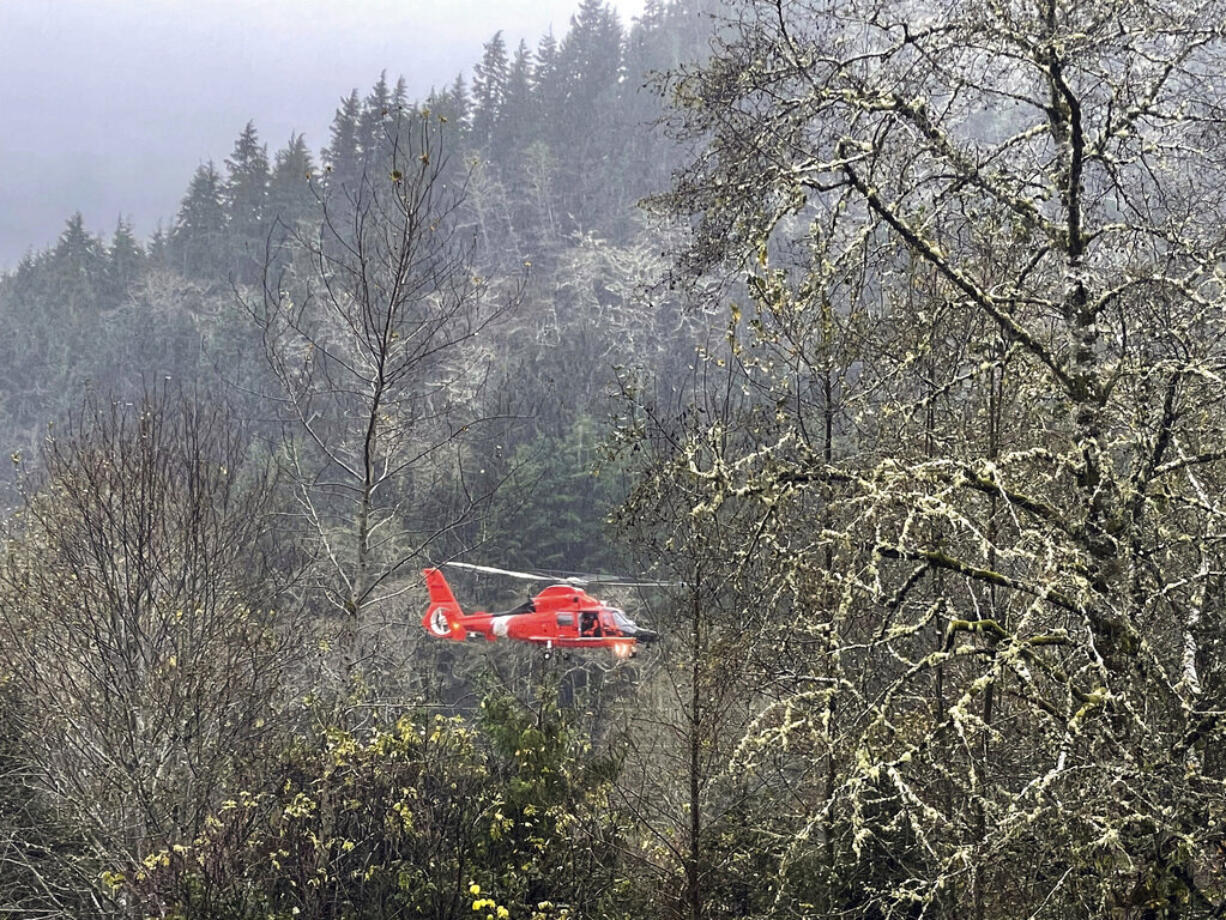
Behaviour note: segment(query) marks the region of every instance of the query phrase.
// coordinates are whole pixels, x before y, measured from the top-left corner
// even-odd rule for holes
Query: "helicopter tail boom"
[[[465,640],[467,632],[462,623],[463,613],[442,573],[436,567],[423,570],[429,595],[429,605],[422,619],[422,626],[434,636],[456,640]]]

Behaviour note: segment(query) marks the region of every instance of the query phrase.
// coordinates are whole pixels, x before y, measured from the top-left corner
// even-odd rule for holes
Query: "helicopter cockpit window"
[[[558,626],[572,626],[574,623],[574,615],[570,613],[559,613],[556,618],[556,622]]]
[[[632,629],[636,628],[636,624],[629,618],[624,613],[620,608],[605,608],[606,617],[619,629],[623,629],[628,628]]]

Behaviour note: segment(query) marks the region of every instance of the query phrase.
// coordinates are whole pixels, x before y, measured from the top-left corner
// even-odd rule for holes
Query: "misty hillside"
[[[101,239],[71,215],[58,242],[0,278],[0,434],[9,453],[0,575],[0,916],[39,918],[660,920],[1215,920],[1226,907],[1226,0],[1049,0],[1027,5],[895,0],[655,0],[629,25],[600,0],[581,0],[566,33],[512,46],[494,26],[468,78],[443,74],[421,99],[391,70],[338,93],[327,138],[265,138],[257,121],[235,126],[233,149],[186,176],[179,210],[148,240],[122,221]]]
[[[600,522],[617,496],[586,481],[618,366],[688,361],[694,343],[667,341],[681,324],[674,304],[658,311],[646,291],[663,273],[666,245],[638,207],[639,200],[664,188],[679,159],[672,142],[651,126],[663,113],[653,77],[705,52],[710,23],[702,4],[650,4],[643,17],[627,27],[599,2],[579,6],[568,34],[508,49],[500,31],[490,38],[468,81],[458,76],[425,99],[407,99],[404,80],[382,73],[369,90],[342,95],[325,146],[314,151],[300,134],[272,149],[254,122],[241,127],[229,156],[202,165],[186,184],[179,210],[151,239],[138,240],[122,219],[107,239],[90,235],[78,213],[68,219],[57,245],[24,258],[0,283],[6,378],[0,408],[5,452],[34,462],[49,424],[63,421],[88,393],[130,399],[165,382],[218,394],[253,416],[263,416],[264,358],[249,349],[255,327],[241,303],[260,296],[268,253],[293,248],[286,242],[299,228],[316,228],[326,206],[335,218],[361,182],[377,183],[392,173],[395,144],[414,112],[430,112],[438,121],[437,147],[447,160],[446,179],[462,189],[456,233],[472,242],[473,271],[521,285],[514,308],[490,331],[496,342],[482,371],[498,413],[515,415],[484,471],[491,484],[515,468],[521,490],[533,482],[543,496],[564,489],[567,508],[538,509],[544,522],[556,515],[585,531],[562,539],[535,522],[501,516],[494,528],[536,528],[531,553],[496,544],[490,550],[514,564],[574,569],[600,567]]]

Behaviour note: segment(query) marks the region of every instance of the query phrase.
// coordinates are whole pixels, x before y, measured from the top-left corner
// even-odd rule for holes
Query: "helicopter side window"
[[[623,630],[636,628],[636,624],[619,608],[608,608],[611,619],[614,625]]]
[[[600,635],[601,631],[599,625],[597,615],[594,611],[583,611],[581,614],[581,635],[590,636]]]
[[[556,622],[558,626],[572,626],[574,623],[574,618],[573,614],[567,613],[562,613],[557,615]]]

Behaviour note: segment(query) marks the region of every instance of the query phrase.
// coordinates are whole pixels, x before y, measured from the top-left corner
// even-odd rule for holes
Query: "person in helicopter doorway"
[[[594,611],[582,611],[580,615],[580,632],[582,636],[598,636],[602,634],[597,613]]]

